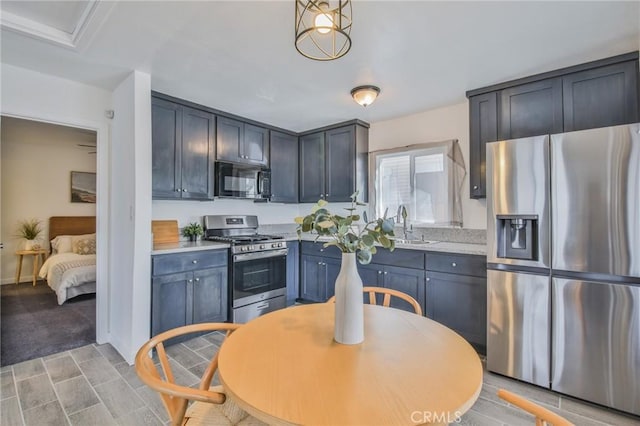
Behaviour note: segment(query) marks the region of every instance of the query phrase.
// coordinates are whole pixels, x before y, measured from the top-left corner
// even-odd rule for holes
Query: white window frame
[[[452,178],[453,174],[453,163],[447,159],[447,150],[451,148],[452,144],[457,144],[457,140],[447,140],[447,141],[417,144],[395,148],[370,152],[369,159],[369,174],[370,178],[369,193],[369,205],[368,212],[371,218],[381,217],[384,212],[379,212],[377,196],[380,183],[378,175],[378,156],[395,156],[410,155],[410,186],[413,194],[415,181],[415,156],[430,155],[430,150],[434,153],[444,153],[443,173],[447,174],[447,190],[451,197],[457,197],[459,201],[461,196],[461,183]],[[440,223],[416,220],[415,203],[415,197],[407,208],[408,212],[407,225],[418,227],[462,227],[462,215],[460,200],[455,207],[450,201],[448,207],[449,221]],[[398,211],[388,211],[387,217],[396,217]],[[467,174],[462,163],[464,174]],[[459,150],[459,145],[454,148]]]

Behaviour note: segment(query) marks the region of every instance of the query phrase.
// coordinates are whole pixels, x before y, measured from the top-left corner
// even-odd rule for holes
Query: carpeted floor
[[[35,287],[30,283],[0,285],[1,294],[0,315],[0,365],[5,366],[87,345],[95,342],[96,315],[95,310],[95,295],[84,295],[68,300],[62,305],[58,305],[56,295],[43,281],[39,281]]]

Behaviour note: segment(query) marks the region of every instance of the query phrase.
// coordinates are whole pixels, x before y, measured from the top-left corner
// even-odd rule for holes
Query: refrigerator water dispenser
[[[504,258],[533,260],[537,260],[537,235],[538,215],[497,215],[497,224],[498,258]]]

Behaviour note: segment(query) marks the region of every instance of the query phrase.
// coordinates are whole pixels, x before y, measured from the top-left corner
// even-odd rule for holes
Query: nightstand
[[[47,250],[41,249],[37,250],[19,250],[15,252],[18,257],[18,261],[16,271],[16,284],[19,284],[22,267],[23,258],[25,255],[29,255],[33,256],[33,285],[35,287],[38,276],[40,261],[45,262],[47,255]]]

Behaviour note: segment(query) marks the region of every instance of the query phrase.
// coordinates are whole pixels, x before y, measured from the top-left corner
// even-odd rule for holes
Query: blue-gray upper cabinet
[[[270,131],[270,157],[271,179],[271,201],[285,203],[298,203],[299,182],[298,163],[299,158],[298,137],[275,131]]]
[[[269,161],[269,133],[267,129],[225,117],[217,116],[217,160],[248,164],[267,166]]]
[[[492,141],[525,137],[633,123],[640,121],[640,98],[638,90],[638,51],[626,54],[578,65],[466,92],[469,99],[470,183],[470,198],[485,198],[485,144]]]
[[[152,197],[158,199],[176,199],[213,200],[214,193],[215,116],[209,113],[164,100],[152,97]]]
[[[194,252],[157,255],[152,256],[152,277],[151,334],[155,335],[161,332],[180,326],[195,323],[227,321],[228,289],[227,250],[205,250]]]
[[[632,123],[640,121],[639,112],[638,81],[638,61],[636,60],[574,73],[563,77],[562,82],[564,105],[564,131],[574,131],[593,128]]]
[[[299,140],[299,165],[299,200],[301,203],[316,202],[320,199],[324,198],[325,190],[325,136],[324,132],[317,133],[301,136]]]
[[[368,197],[368,128],[360,124],[351,124],[303,135],[300,139],[300,202],[315,202],[321,199],[333,202],[343,202],[350,201],[350,195],[360,189],[359,201],[367,201]]]

